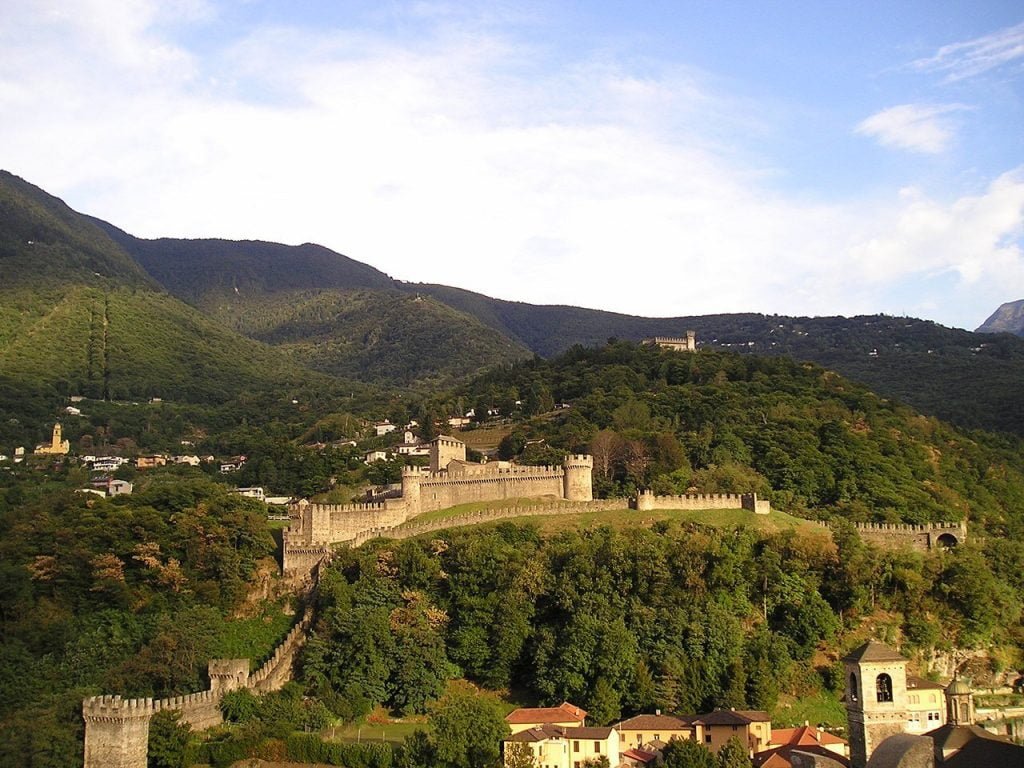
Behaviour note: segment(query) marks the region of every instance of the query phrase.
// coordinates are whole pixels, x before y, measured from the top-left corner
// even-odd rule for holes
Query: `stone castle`
[[[643,344],[652,344],[664,348],[676,351],[689,352],[696,352],[696,335],[694,330],[688,330],[684,337],[665,337],[657,336],[643,340]]]
[[[441,436],[430,443],[430,468],[407,466],[402,471],[400,494],[375,503],[336,505],[313,504],[303,501],[290,507],[291,525],[284,535],[283,569],[286,576],[300,579],[329,554],[332,545],[352,541],[367,532],[391,529],[421,514],[469,503],[536,498],[582,502],[592,502],[592,457],[585,455],[568,455],[561,466],[523,466],[497,461],[479,464],[466,461],[466,444],[453,437]]]

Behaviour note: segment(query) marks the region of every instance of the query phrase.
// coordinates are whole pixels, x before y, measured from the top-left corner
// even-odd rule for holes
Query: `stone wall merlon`
[[[99,718],[151,717],[159,708],[159,702],[155,702],[152,698],[135,698],[125,699],[118,695],[91,696],[83,701],[83,716]]]

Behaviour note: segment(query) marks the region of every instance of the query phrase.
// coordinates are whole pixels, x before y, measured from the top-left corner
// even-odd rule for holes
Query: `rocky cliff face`
[[[994,333],[1005,332],[1024,337],[1024,299],[1004,303],[980,326],[975,331],[982,333]]]

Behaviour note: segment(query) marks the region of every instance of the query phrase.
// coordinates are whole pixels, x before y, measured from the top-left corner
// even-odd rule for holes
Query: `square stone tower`
[[[907,660],[894,650],[882,642],[871,640],[855,650],[843,659],[846,675],[846,705],[849,730],[850,757],[852,768],[864,768],[873,751],[887,737],[905,732],[908,722],[906,670]]]
[[[442,435],[429,443],[430,472],[445,471],[452,460],[466,461],[466,444],[454,437]]]

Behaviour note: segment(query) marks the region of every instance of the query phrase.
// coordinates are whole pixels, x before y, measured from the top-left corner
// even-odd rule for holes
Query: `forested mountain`
[[[576,344],[595,347],[610,338],[633,340],[696,330],[699,344],[758,354],[785,355],[822,364],[883,394],[904,401],[925,412],[960,425],[1024,434],[1024,403],[1017,383],[1024,379],[1024,340],[972,333],[923,320],[880,315],[812,318],[740,314],[648,318],[569,306],[543,306],[501,300],[450,286],[405,283],[342,255],[314,245],[292,247],[269,243],[210,240],[140,240],[98,221],[169,291],[240,333],[289,349],[296,361],[316,369],[381,383],[441,380],[525,356],[528,351],[548,358]],[[414,310],[406,303],[410,294],[422,301]]]
[[[0,175],[0,336],[0,438],[5,446],[32,434],[38,422],[48,422],[71,394],[114,400],[161,398],[204,405],[224,403],[246,392],[277,392],[282,399],[297,387],[319,382],[322,387],[334,386],[330,379],[297,368],[287,355],[234,332],[164,292],[129,255],[96,226],[45,192],[7,173]]]
[[[1019,336],[1024,336],[1024,299],[1002,304],[983,324],[975,330],[979,333],[1009,333]]]
[[[284,350],[300,365],[335,375],[354,377],[366,381],[399,385],[447,381],[475,373],[484,367],[529,356],[528,349],[470,315],[427,296],[416,295],[374,268],[310,243],[296,247],[254,241],[138,239],[100,220],[94,220],[133,255],[151,276],[176,296],[198,308],[210,318],[238,332]]]

